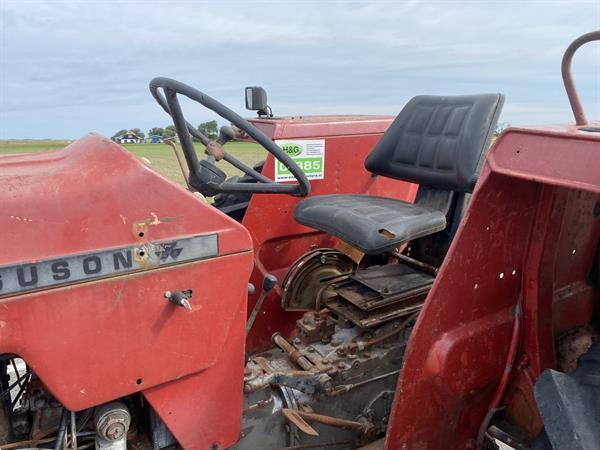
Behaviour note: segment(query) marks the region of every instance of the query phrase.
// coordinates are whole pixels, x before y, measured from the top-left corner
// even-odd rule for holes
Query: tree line
[[[174,125],[170,125],[165,127],[154,127],[149,129],[147,135],[148,137],[153,136],[158,136],[164,139],[174,138],[177,133]],[[197,130],[210,139],[215,139],[218,135],[218,124],[216,120],[204,122],[197,126]],[[111,140],[116,141],[130,132],[132,132],[142,140],[146,138],[146,134],[138,128],[132,128],[128,129],[123,129],[116,132],[111,138]]]

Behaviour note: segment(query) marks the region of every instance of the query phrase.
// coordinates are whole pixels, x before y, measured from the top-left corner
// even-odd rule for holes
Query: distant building
[[[150,135],[147,140],[148,142],[148,139],[151,144],[159,144],[163,142],[163,137],[159,135]]]
[[[143,141],[142,140],[137,134],[132,131],[128,131],[128,132],[118,138],[118,141],[122,144],[133,143],[137,144]]]

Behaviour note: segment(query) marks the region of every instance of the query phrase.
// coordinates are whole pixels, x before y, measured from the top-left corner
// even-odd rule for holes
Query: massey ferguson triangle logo
[[[173,260],[177,260],[183,249],[176,247],[177,241],[174,242],[163,244],[160,251],[155,252],[155,255],[163,262],[167,260],[170,256]]]

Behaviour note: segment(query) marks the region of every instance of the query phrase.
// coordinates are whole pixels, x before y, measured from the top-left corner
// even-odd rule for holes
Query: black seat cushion
[[[296,207],[294,215],[299,223],[321,230],[338,237],[363,252],[369,254],[379,254],[408,241],[443,230],[446,226],[446,217],[442,212],[395,199],[364,195],[326,195],[309,198],[303,201]]]
[[[493,133],[505,98],[500,94],[479,94],[477,95],[445,96],[416,96],[407,103],[368,157],[365,162],[366,169],[376,174],[412,182],[438,189],[462,192],[472,192],[476,182],[486,149]]]

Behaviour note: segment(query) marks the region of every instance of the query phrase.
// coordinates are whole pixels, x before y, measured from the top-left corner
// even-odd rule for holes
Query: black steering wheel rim
[[[272,140],[247,120],[213,98],[190,86],[172,79],[162,77],[158,77],[151,80],[149,86],[151,94],[159,104],[171,117],[175,126],[190,172],[190,180],[199,180],[200,184],[208,182],[210,192],[280,193],[298,196],[306,196],[310,191],[310,184],[305,174],[283,150]],[[298,183],[288,184],[278,183],[252,169],[231,155],[225,153],[223,159],[257,180],[259,183],[238,183],[224,181],[220,183],[212,183],[206,179],[202,172],[206,170],[206,162],[199,162],[192,140],[192,135],[205,145],[209,144],[210,140],[185,120],[182,110],[177,97],[178,93],[201,104],[245,132],[262,146],[286,167],[296,179]],[[161,88],[164,94],[160,92]]]

